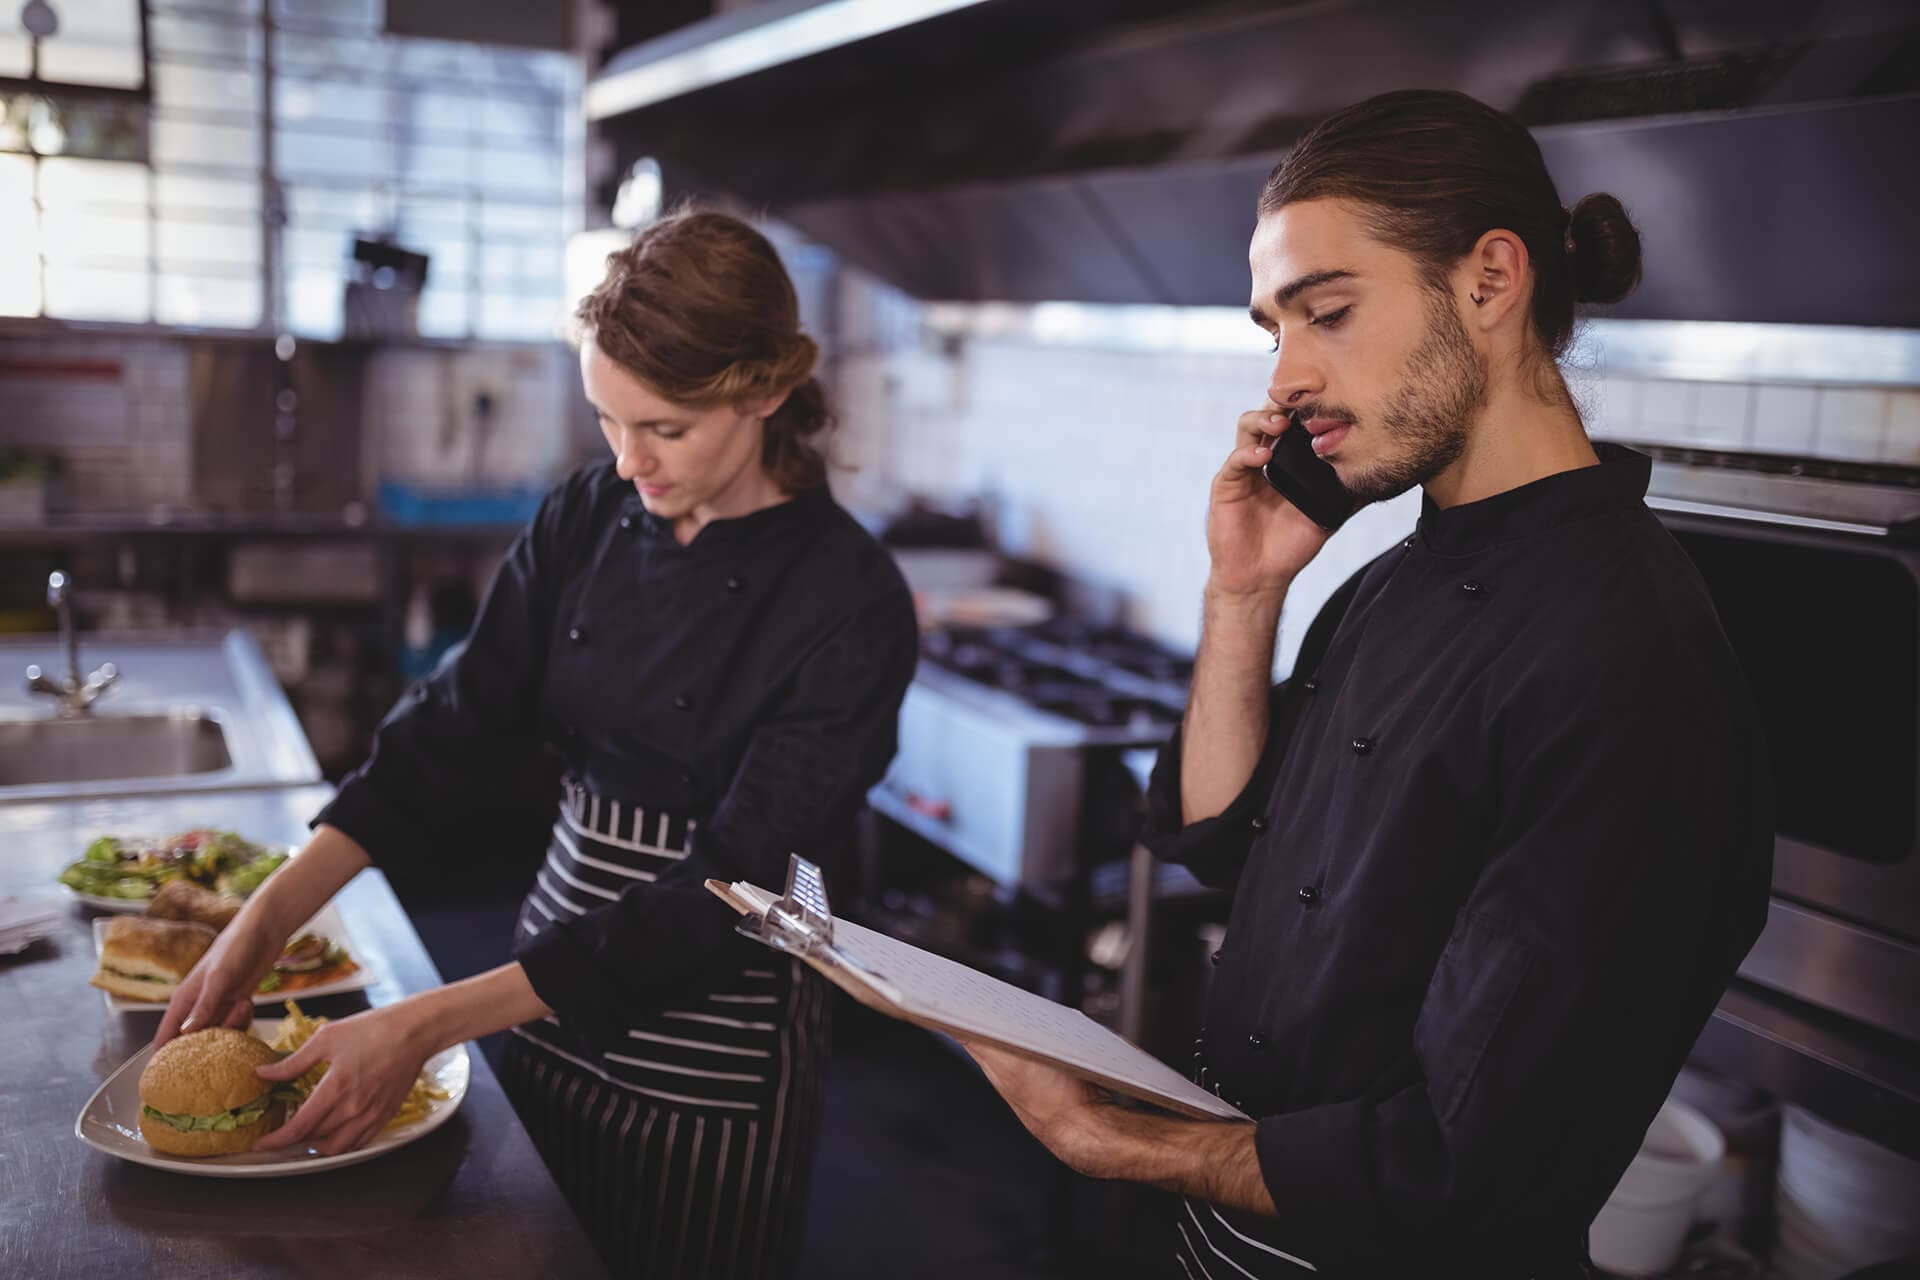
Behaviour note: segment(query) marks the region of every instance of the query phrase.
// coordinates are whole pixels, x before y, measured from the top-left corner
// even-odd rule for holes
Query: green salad
[[[142,900],[152,897],[159,885],[170,879],[184,879],[231,896],[247,896],[289,856],[287,852],[256,844],[233,832],[199,829],[164,838],[101,837],[90,844],[82,857],[60,872],[59,882],[74,891],[97,897]]]

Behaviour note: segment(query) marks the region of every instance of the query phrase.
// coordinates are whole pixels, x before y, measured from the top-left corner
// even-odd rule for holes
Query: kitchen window
[[[382,35],[380,4],[362,0],[153,0],[147,5],[144,149],[127,159],[82,155],[20,108],[0,118],[0,302],[0,314],[340,337],[347,260],[353,238],[388,238],[431,259],[418,316],[423,337],[551,340],[565,315],[562,253],[583,205],[583,134],[576,118],[582,71],[571,55]],[[135,0],[50,0],[61,30],[39,47],[41,76],[60,66],[127,89],[127,49],[139,70],[140,10]],[[0,36],[0,78],[32,66],[32,44],[9,13]],[[19,82],[0,91],[23,97]]]

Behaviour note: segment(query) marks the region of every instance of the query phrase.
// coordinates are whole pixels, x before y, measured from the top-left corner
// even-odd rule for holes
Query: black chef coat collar
[[[828,485],[818,485],[796,492],[790,499],[742,516],[710,520],[685,547],[702,550],[734,544],[771,533],[794,533],[816,522],[834,505]],[[675,537],[672,522],[645,510],[643,501],[637,492],[623,500],[627,513],[635,516],[647,535],[680,545]]]
[[[1619,445],[1597,441],[1594,446],[1600,465],[1560,472],[1477,501],[1442,509],[1426,494],[1415,534],[1419,546],[1432,553],[1450,556],[1468,555],[1500,543],[1536,534],[1586,517],[1640,503],[1647,491],[1652,459]]]

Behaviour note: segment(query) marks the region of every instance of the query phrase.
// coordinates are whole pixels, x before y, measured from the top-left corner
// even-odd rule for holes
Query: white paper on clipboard
[[[1245,1114],[1081,1013],[964,966],[829,914],[814,866],[795,856],[791,859],[787,897],[747,882],[706,881],[708,888],[748,919],[741,931],[774,948],[795,954],[864,1004],[888,1015],[959,1036],[985,1041],[1056,1064],[1110,1090],[1198,1119],[1247,1120]],[[794,891],[799,876],[804,892]]]

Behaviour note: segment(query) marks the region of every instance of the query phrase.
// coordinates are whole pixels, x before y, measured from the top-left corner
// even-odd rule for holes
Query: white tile
[[[1761,384],[1755,387],[1751,446],[1756,452],[1796,456],[1812,454],[1819,389],[1805,385]]]
[[[155,363],[150,372],[152,384],[156,390],[183,397],[188,388],[190,361],[185,350],[168,351]]]
[[[159,399],[146,399],[134,406],[132,418],[133,432],[137,440],[146,441],[184,438],[186,430],[186,416],[183,406],[175,405]]]
[[[1685,430],[1692,427],[1695,421],[1695,397],[1699,383],[1656,379],[1647,379],[1642,384],[1640,418],[1648,427]]]
[[[1822,458],[1868,462],[1879,462],[1886,435],[1889,404],[1887,392],[1875,389],[1839,387],[1821,388],[1817,405],[1813,453]]]
[[[1587,382],[1585,389],[1586,424],[1589,435],[1596,439],[1634,439],[1640,420],[1642,384],[1634,379],[1623,377],[1596,377]]]
[[[1903,389],[1889,393],[1889,407],[1887,431],[1883,457],[1886,462],[1900,465],[1920,466],[1920,389]]]
[[[1691,441],[1705,448],[1742,451],[1751,448],[1754,387],[1745,383],[1701,383],[1696,390]]]
[[[162,387],[164,358],[162,353],[152,350],[141,350],[126,363],[126,381],[136,394],[149,395]]]

